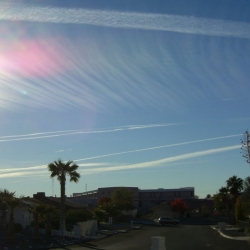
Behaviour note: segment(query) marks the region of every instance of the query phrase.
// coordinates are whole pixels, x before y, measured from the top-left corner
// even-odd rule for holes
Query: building
[[[138,208],[143,207],[147,207],[149,208],[164,202],[169,202],[177,198],[192,200],[195,199],[195,192],[194,187],[189,187],[174,189],[166,189],[162,188],[154,189],[140,189],[137,187],[125,187],[133,193],[134,199],[134,205]],[[80,193],[73,193],[73,198],[76,202],[80,202],[84,200],[93,203],[91,204],[96,204],[99,199],[103,197],[107,197],[111,198],[115,190],[121,187],[107,187],[105,188],[99,188],[96,190],[88,191]]]
[[[170,202],[175,199],[191,200],[195,200],[194,193],[194,187],[184,187],[186,188],[170,189],[159,188],[157,189],[151,189],[139,190],[139,199],[138,197],[139,203],[139,207],[150,207],[161,204],[161,203],[166,202]]]

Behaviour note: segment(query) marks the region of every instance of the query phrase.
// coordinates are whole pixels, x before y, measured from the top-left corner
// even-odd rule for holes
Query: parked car
[[[171,217],[161,217],[158,219],[158,223],[162,225],[171,224],[175,225],[179,224],[179,220],[175,219]]]

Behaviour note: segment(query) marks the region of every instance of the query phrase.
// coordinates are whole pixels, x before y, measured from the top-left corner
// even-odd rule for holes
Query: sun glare
[[[61,56],[55,48],[57,47],[57,40],[38,40],[34,39],[32,40],[22,40],[1,44],[0,45],[0,67],[2,72],[12,76],[31,77],[46,77],[60,72],[63,67],[61,67],[63,63],[61,59]]]

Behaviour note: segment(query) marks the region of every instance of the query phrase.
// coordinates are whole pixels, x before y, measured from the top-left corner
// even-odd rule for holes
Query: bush
[[[67,210],[66,217],[66,229],[70,231],[73,229],[73,225],[77,224],[77,222],[81,222],[86,221],[90,219],[92,219],[93,215],[88,211],[84,209],[72,209],[68,211]]]

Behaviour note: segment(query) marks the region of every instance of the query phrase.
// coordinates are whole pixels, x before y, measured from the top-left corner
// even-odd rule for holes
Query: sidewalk
[[[217,230],[220,234],[222,236],[229,239],[237,240],[241,240],[246,241],[250,240],[250,236],[246,235],[246,233],[239,230],[241,229],[234,227],[233,227],[230,225],[226,225],[225,230],[220,230],[220,227],[216,225],[212,226],[211,227],[211,228]]]

